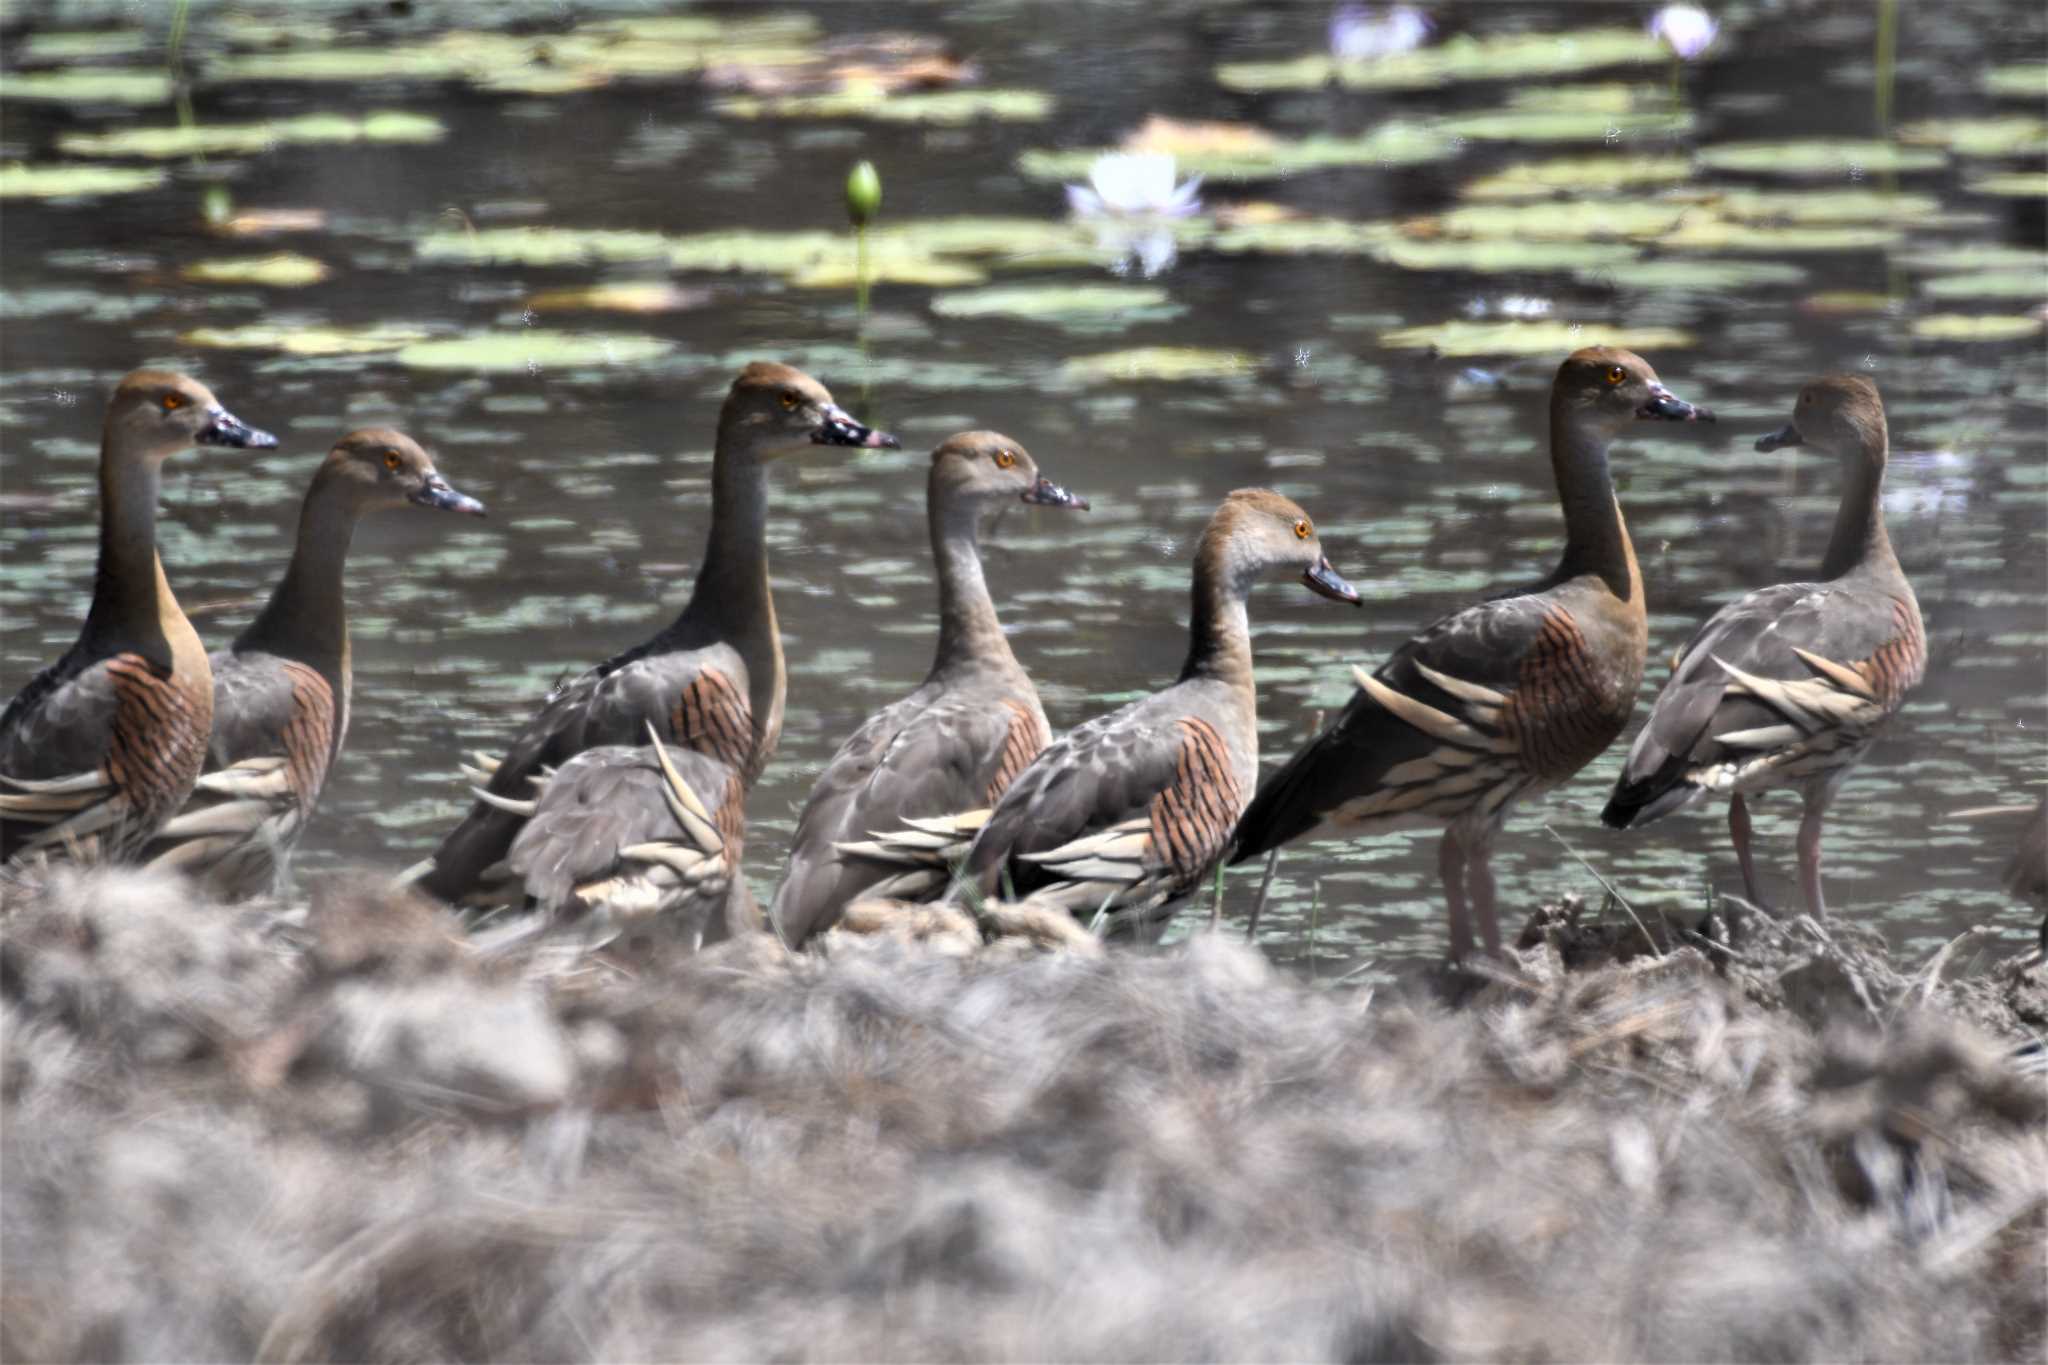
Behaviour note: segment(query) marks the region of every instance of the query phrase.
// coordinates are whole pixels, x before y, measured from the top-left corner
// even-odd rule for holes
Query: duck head
[[[359,509],[415,505],[480,517],[486,515],[483,503],[454,489],[436,468],[431,455],[411,437],[395,429],[377,427],[352,431],[333,446],[316,478],[315,486],[344,490]]]
[[[1715,421],[1712,411],[1677,398],[1659,379],[1648,362],[1631,351],[1618,347],[1596,346],[1579,349],[1562,363],[1553,385],[1553,407],[1614,436],[1637,420],[1692,421]]]
[[[1888,442],[1887,426],[1879,390],[1872,380],[1857,374],[1841,373],[1824,376],[1805,385],[1796,401],[1792,421],[1779,430],[1757,439],[1755,449],[1766,452],[1789,446],[1807,444],[1845,458],[1869,458],[1882,465]]]
[[[935,503],[948,505],[966,503],[978,507],[990,507],[1011,501],[1058,508],[1086,510],[1089,502],[1042,475],[1033,457],[1020,443],[993,431],[968,431],[951,436],[933,452],[929,492]]]
[[[823,385],[800,370],[773,362],[753,362],[735,379],[720,415],[720,444],[734,443],[764,462],[801,452],[816,444],[866,448],[899,448],[900,442],[893,436],[864,425],[840,408]]]
[[[105,430],[108,449],[156,462],[194,445],[265,449],[277,447],[277,437],[248,426],[226,410],[206,386],[182,373],[142,368],[123,377],[108,407]]]
[[[1197,553],[1198,565],[1208,565],[1241,590],[1275,568],[1299,573],[1300,582],[1322,597],[1359,606],[1361,595],[1334,569],[1323,550],[1312,519],[1296,502],[1268,489],[1240,489],[1229,494],[1212,517]]]

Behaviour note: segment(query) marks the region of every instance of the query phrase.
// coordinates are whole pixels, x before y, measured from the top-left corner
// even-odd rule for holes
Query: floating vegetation
[[[533,329],[422,340],[399,349],[395,359],[401,364],[414,369],[504,372],[634,366],[664,356],[675,348],[674,342],[648,335],[561,333]]]
[[[1035,122],[1049,117],[1055,104],[1048,94],[1024,89],[959,90],[894,94],[877,87],[808,95],[740,96],[715,101],[715,111],[736,118],[861,119],[952,126],[987,120],[999,122]]]
[[[325,229],[329,218],[323,209],[255,208],[237,212],[217,222],[209,223],[209,227],[218,234],[233,237],[269,236],[282,233],[320,231]]]
[[[1900,140],[1910,144],[1945,146],[1960,157],[1987,158],[2048,154],[2048,120],[2024,115],[1975,119],[1930,120],[1906,125],[1898,130]]]
[[[145,52],[149,44],[149,35],[138,29],[107,29],[86,31],[31,31],[20,38],[19,59],[34,64],[49,64],[132,56]],[[14,93],[10,84],[9,95]]]
[[[1462,191],[1463,198],[1480,200],[1534,198],[1558,194],[1589,194],[1684,182],[1692,176],[1693,166],[1690,157],[1674,155],[1608,155],[1556,158],[1514,164],[1467,184]]]
[[[682,288],[664,281],[621,281],[588,286],[539,291],[526,300],[526,307],[539,312],[566,311],[606,311],[639,314],[651,314],[681,311],[701,306],[713,297],[711,290]]]
[[[1807,278],[1804,269],[1786,262],[1673,258],[1633,260],[1619,266],[1576,271],[1575,276],[1583,282],[1621,289],[1651,292],[1720,292],[1756,286],[1798,285]]]
[[[1392,121],[1354,138],[1314,135],[1299,139],[1278,138],[1199,144],[1171,152],[1181,170],[1224,182],[1256,181],[1339,167],[1368,166],[1402,166],[1442,159],[1456,150],[1449,135],[1437,128],[1414,122]],[[1028,150],[1018,158],[1018,170],[1030,178],[1047,181],[1084,181],[1097,160],[1113,150],[1132,151],[1132,145],[1116,149]],[[1159,147],[1143,146],[1136,150],[1157,151]]]
[[[296,324],[290,319],[272,318],[262,322],[234,328],[204,327],[180,334],[181,343],[207,348],[271,351],[297,356],[316,357],[374,354],[395,351],[433,335],[427,328],[402,324],[380,324],[358,328]]]
[[[1373,253],[1386,262],[1410,270],[1462,270],[1483,273],[1570,271],[1621,268],[1638,254],[1633,247],[1621,242],[1538,241],[1509,238],[1439,239],[1400,239],[1385,244]]]
[[[992,288],[938,295],[932,302],[933,313],[952,318],[1010,317],[1042,322],[1075,330],[1120,330],[1134,323],[1164,320],[1185,313],[1185,307],[1173,303],[1165,289],[1146,286],[1098,284],[1032,285]]]
[[[1936,298],[2048,298],[2048,263],[2037,262],[2032,269],[1991,270],[1929,278],[1921,284],[1925,293]]]
[[[1149,346],[1071,357],[1062,364],[1059,375],[1066,380],[1087,384],[1130,382],[1199,382],[1247,378],[1259,368],[1257,358],[1243,351],[1192,347]]]
[[[1853,179],[1868,173],[1934,170],[1947,163],[1946,153],[1936,149],[1900,147],[1884,141],[1844,139],[1807,139],[1801,140],[1746,142],[1701,147],[1697,155],[1703,164],[1716,169],[1754,174],[1817,178],[1836,175]]]
[[[1224,254],[1365,254],[1377,252],[1398,239],[1394,225],[1381,222],[1354,222],[1323,217],[1244,222],[1217,231],[1202,243],[1207,249]]]
[[[347,143],[412,144],[436,142],[445,136],[446,128],[439,120],[424,115],[386,110],[355,117],[322,113],[260,123],[122,128],[102,133],[64,133],[58,137],[58,148],[70,154],[89,157],[170,159],[198,155],[223,156],[267,152],[281,146]]]
[[[1584,346],[1604,344],[1638,350],[1675,349],[1694,345],[1694,337],[1680,329],[1659,327],[1620,327],[1603,324],[1542,320],[1477,321],[1458,319],[1432,325],[1400,328],[1379,333],[1381,345],[1405,349],[1426,349],[1447,357],[1465,357],[1563,354]]]
[[[1994,243],[1970,243],[1951,246],[1925,248],[1905,253],[1894,259],[1908,268],[1938,272],[1966,272],[2000,270],[2029,270],[2048,269],[2048,253],[2036,248],[2007,246]]]
[[[65,70],[5,73],[5,96],[8,100],[86,104],[152,105],[169,103],[173,94],[170,75],[159,69],[79,67]]]
[[[1911,326],[1912,336],[1928,340],[1964,342],[1995,342],[2037,336],[2042,332],[2042,322],[2033,316],[1937,314],[1916,319]]]
[[[1638,28],[1611,28],[1562,33],[1515,33],[1454,36],[1441,44],[1385,56],[1369,62],[1345,62],[1320,54],[1276,62],[1225,63],[1217,68],[1217,79],[1225,88],[1253,93],[1316,89],[1332,83],[1349,89],[1423,89],[1456,82],[1557,77],[1610,66],[1662,64],[1667,56],[1656,40]]]
[[[89,164],[16,165],[0,165],[0,198],[66,199],[139,192],[157,188],[165,182],[166,174],[162,169],[113,167]]]
[[[1963,188],[1972,193],[2001,197],[2048,197],[2048,172],[2038,171],[2002,173],[1976,177],[1965,181]]]
[[[1978,79],[1979,90],[1997,97],[2026,99],[2038,102],[2048,100],[2048,63],[2035,61],[2019,63],[1990,68]]]
[[[1543,142],[1606,142],[1650,136],[1678,137],[1693,131],[1694,119],[1690,111],[1673,108],[1664,94],[1653,87],[1612,84],[1537,86],[1512,91],[1506,109],[1456,115],[1440,121],[1441,132],[1482,141]]]
[[[326,280],[331,272],[326,264],[316,259],[293,253],[281,252],[259,257],[205,260],[188,265],[181,271],[182,277],[196,282],[226,284],[249,284],[275,288],[305,287]]]

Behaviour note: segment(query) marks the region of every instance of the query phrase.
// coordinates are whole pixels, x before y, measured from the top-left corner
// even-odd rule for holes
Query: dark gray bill
[[[1674,395],[1660,383],[1653,382],[1650,386],[1650,398],[1637,410],[1638,419],[1712,422],[1716,420],[1711,410],[1688,403]]]
[[[208,411],[209,422],[194,437],[196,443],[203,445],[243,448],[268,449],[277,447],[279,442],[277,437],[265,431],[248,426],[223,408],[216,406]]]
[[[1028,504],[1080,510],[1087,510],[1090,505],[1088,501],[1040,475],[1032,487],[1026,490],[1021,496],[1021,500]]]
[[[1337,601],[1358,605],[1362,604],[1361,594],[1334,570],[1325,555],[1302,573],[1302,582],[1318,595]]]
[[[900,449],[900,441],[892,435],[863,425],[836,405],[828,405],[825,409],[825,423],[811,434],[813,443],[865,448]]]
[[[1760,452],[1769,452],[1783,447],[1803,445],[1803,440],[1795,425],[1788,423],[1779,430],[1757,438],[1754,444],[1756,450]]]
[[[456,490],[438,473],[428,475],[424,486],[409,495],[409,500],[419,505],[479,517],[486,515],[485,506],[479,501]]]

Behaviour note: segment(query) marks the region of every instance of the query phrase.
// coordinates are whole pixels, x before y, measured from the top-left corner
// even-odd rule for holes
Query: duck
[[[1410,825],[1443,825],[1438,864],[1449,912],[1451,961],[1467,960],[1478,940],[1491,955],[1502,951],[1490,851],[1512,805],[1565,782],[1622,735],[1646,664],[1648,636],[1643,580],[1610,476],[1609,446],[1639,421],[1713,421],[1713,413],[1674,396],[1643,357],[1625,349],[1597,345],[1575,351],[1558,366],[1549,397],[1551,460],[1567,538],[1557,568],[1541,580],[1463,608],[1430,623],[1371,673],[1354,666],[1356,689],[1338,717],[1271,776],[1248,807],[1233,837],[1233,863],[1264,855],[1295,839],[1367,834]]]
[[[927,524],[938,583],[940,633],[930,671],[915,690],[869,718],[842,744],[814,785],[800,815],[785,874],[770,912],[784,943],[797,948],[832,926],[849,903],[874,896],[918,903],[935,898],[950,882],[949,852],[965,850],[965,843],[944,838],[925,848],[913,822],[945,819],[955,811],[991,808],[1052,737],[1036,688],[1015,657],[992,602],[979,549],[979,525],[996,509],[1022,504],[1059,509],[1087,509],[1088,502],[1046,477],[1023,445],[999,432],[980,430],[954,434],[933,450],[927,483]]]
[[[650,723],[662,742],[709,755],[730,767],[750,787],[780,740],[786,688],[785,664],[770,587],[765,540],[768,467],[776,460],[823,446],[896,449],[897,438],[854,420],[816,379],[786,364],[758,361],[741,369],[721,407],[714,451],[708,545],[689,600],[675,619],[652,637],[555,687],[501,756],[474,770],[486,780],[468,814],[404,880],[453,905],[474,894],[497,900],[504,861],[527,816],[525,803],[535,795],[533,780],[590,748],[606,745],[638,746]]]
[[[333,446],[314,475],[300,508],[296,543],[289,567],[264,608],[227,648],[212,653],[213,726],[204,769],[184,807],[164,825],[144,851],[147,866],[184,873],[224,901],[243,899],[274,890],[316,807],[326,777],[340,757],[350,718],[352,671],[342,572],[359,517],[374,510],[415,506],[477,517],[485,515],[483,503],[453,488],[415,438],[393,428],[373,427],[350,432]]]
[[[1258,769],[1256,696],[1246,600],[1257,581],[1278,568],[1292,571],[1317,595],[1357,606],[1361,595],[1330,565],[1311,517],[1296,502],[1270,489],[1234,490],[1216,508],[1199,541],[1194,561],[1189,651],[1172,685],[1079,726],[1050,745],[1017,776],[979,825],[966,854],[957,893],[1068,912],[1116,937],[1147,937],[1163,930],[1174,909],[1214,868],[1252,792]]]
[[[278,439],[235,418],[205,385],[183,373],[139,368],[120,380],[106,408],[99,463],[100,539],[94,591],[82,630],[70,650],[35,676],[0,713],[0,862],[38,855],[81,862],[131,862],[187,798],[202,770],[213,721],[212,677],[205,649],[170,588],[156,544],[156,521],[163,462],[190,448],[269,449]]]
[[[1924,672],[1928,656],[1918,602],[1889,541],[1883,514],[1882,484],[1888,451],[1888,426],[1878,387],[1862,374],[1830,374],[1801,389],[1790,424],[1755,441],[1759,452],[1807,444],[1838,459],[1844,491],[1816,580],[1775,585],[1752,592],[1716,612],[1674,657],[1673,668],[1630,752],[1601,818],[1615,829],[1637,828],[1714,793],[1729,795],[1729,829],[1748,900],[1768,907],[1757,876],[1746,797],[1785,786],[1799,793],[1804,808],[1796,842],[1800,892],[1809,915],[1826,918],[1821,869],[1823,817],[1842,783]]]

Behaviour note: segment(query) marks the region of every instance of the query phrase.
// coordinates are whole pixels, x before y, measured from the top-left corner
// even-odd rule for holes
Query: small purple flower
[[[1431,22],[1422,10],[1408,5],[1392,5],[1382,11],[1362,4],[1343,4],[1332,13],[1328,29],[1330,51],[1337,60],[1351,62],[1369,61],[1412,50],[1422,45],[1432,30]]]
[[[1690,4],[1671,4],[1657,11],[1648,24],[1648,33],[1661,41],[1681,60],[1692,61],[1712,44],[1718,34],[1718,24],[1705,10]]]

